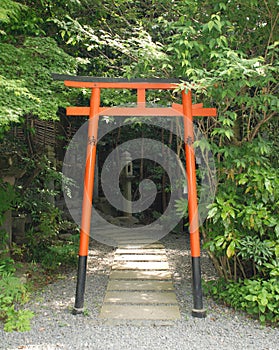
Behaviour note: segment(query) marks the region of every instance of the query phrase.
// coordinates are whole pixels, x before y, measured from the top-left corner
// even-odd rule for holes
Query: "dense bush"
[[[245,144],[240,147],[226,147],[218,151],[224,156],[219,168],[220,178],[216,198],[210,209],[206,226],[205,241],[205,246],[214,256],[220,267],[219,272],[224,278],[237,280],[239,277],[244,278],[258,275],[269,278],[269,269],[267,264],[279,257],[279,223],[278,219],[279,185],[279,170],[273,166],[271,159],[274,151],[273,145],[267,141],[258,139],[251,143]]]
[[[220,282],[210,282],[207,288],[214,298],[224,301],[235,308],[244,310],[250,314],[259,317],[261,322],[278,324],[279,280],[279,213],[278,209],[279,199],[279,172],[274,163],[273,153],[276,148],[273,144],[263,139],[257,139],[240,147],[236,146],[225,147],[219,151],[222,156],[219,169],[219,179],[218,191],[214,202],[210,207],[208,219],[203,229],[205,244],[204,244],[213,260],[221,278]]]
[[[14,276],[15,269],[13,260],[9,259],[1,259],[0,266],[0,319],[4,321],[4,331],[25,331],[30,330],[30,321],[34,315],[31,311],[27,309],[23,309],[23,304],[28,301],[29,294],[27,286],[18,277]]]
[[[259,318],[260,322],[264,324],[268,324],[279,325],[279,279],[274,278],[268,280],[256,279],[258,280],[247,279],[243,281],[229,283],[223,279],[207,282],[204,286],[205,292],[211,295],[216,300],[223,302],[232,307],[238,310],[242,310],[254,317]]]

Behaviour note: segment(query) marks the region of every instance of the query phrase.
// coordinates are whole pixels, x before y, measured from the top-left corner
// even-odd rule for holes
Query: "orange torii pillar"
[[[182,105],[177,104],[173,104],[171,108],[147,108],[145,105],[145,93],[147,89],[162,90],[175,90],[180,81],[172,79],[135,79],[113,78],[102,78],[83,76],[73,76],[53,74],[53,79],[64,81],[65,86],[80,88],[87,88],[91,89],[90,107],[67,107],[67,115],[71,115],[80,116],[84,115],[89,116],[87,151],[84,181],[84,189],[82,209],[82,215],[80,231],[80,239],[78,271],[75,302],[73,314],[83,313],[87,263],[89,243],[91,216],[97,143],[98,124],[99,116],[103,115],[120,116],[136,116],[140,117],[149,116],[183,116],[184,128],[184,136],[186,167],[188,190],[188,203],[189,225],[192,267],[193,303],[192,316],[202,318],[206,316],[206,312],[203,307],[201,277],[200,252],[200,242],[196,178],[195,157],[193,143],[194,143],[193,116],[216,116],[216,108],[203,108],[202,104],[192,105],[191,91],[182,91]],[[101,89],[132,89],[137,91],[137,107],[100,107],[100,95]]]

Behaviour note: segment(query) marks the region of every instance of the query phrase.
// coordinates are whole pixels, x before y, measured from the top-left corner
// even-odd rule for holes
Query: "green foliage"
[[[3,182],[0,178],[0,225],[4,224],[5,219],[5,215],[4,217],[5,212],[12,208],[12,207],[15,203],[17,197],[14,189],[9,183]],[[7,233],[4,229],[0,229],[0,252],[6,250],[7,248],[8,237]]]
[[[30,321],[34,315],[30,310],[22,309],[18,308],[28,301],[29,294],[26,285],[22,283],[18,277],[13,276],[11,266],[11,259],[5,261],[2,258],[0,266],[0,319],[4,321],[4,330],[8,332],[14,331],[26,331],[30,330]]]
[[[29,258],[30,261],[34,260],[35,261],[40,262],[45,251],[48,251],[50,247],[57,238],[59,230],[59,211],[57,208],[53,207],[51,211],[50,208],[47,212],[41,213],[38,226],[31,228],[27,233],[27,243]]]
[[[57,242],[48,248],[43,250],[40,255],[40,260],[42,267],[48,270],[54,271],[61,267],[77,267],[77,263],[78,241],[73,236],[73,239],[65,244],[65,242]],[[79,238],[79,234],[77,237]]]
[[[178,215],[180,215],[182,217],[187,217],[188,215],[188,202],[186,198],[181,198],[177,200],[176,199],[175,207]]]
[[[274,168],[271,161],[273,149],[267,141],[261,140],[256,140],[251,143],[233,147],[229,146],[219,150],[224,160],[220,163],[218,192],[215,201],[210,207],[206,229],[207,234],[205,246],[219,259],[223,269],[224,277],[237,279],[239,275],[245,277],[259,272],[264,273],[262,266],[276,258],[276,251],[279,241],[278,230],[279,226],[278,213],[279,191],[278,193],[279,177],[278,168]],[[234,264],[234,272],[229,269],[231,259]]]
[[[152,77],[163,74],[160,68],[164,65],[167,58],[162,46],[159,42],[155,42],[150,34],[141,26],[129,26],[129,33],[125,27],[124,31],[123,28],[118,32],[94,28],[88,25],[81,25],[78,21],[68,17],[66,21],[55,20],[55,21],[61,28],[61,34],[63,38],[67,38],[67,45],[83,45],[89,53],[89,56],[92,51],[110,52],[104,57],[97,57],[92,70],[101,70],[105,76],[124,76],[129,78],[134,77]]]
[[[254,276],[262,279],[254,282],[262,286],[278,276],[279,237],[278,206],[278,164],[279,158],[278,125],[278,68],[279,62],[278,27],[278,0],[261,1],[256,0],[220,2],[216,0],[154,1],[127,1],[47,0],[24,0],[25,8],[11,0],[2,0],[0,7],[1,37],[3,41],[0,45],[0,136],[13,122],[21,122],[27,115],[37,116],[43,119],[54,119],[58,108],[68,105],[71,99],[78,104],[86,99],[87,93],[83,91],[80,96],[65,89],[62,84],[52,81],[51,72],[102,76],[147,77],[179,77],[184,81],[179,88],[191,88],[194,93],[194,98],[218,109],[218,117],[198,122],[213,150],[217,165],[218,189],[216,199],[209,209],[209,216],[202,230],[206,246],[221,276],[228,280]],[[39,259],[41,253],[43,263],[58,266],[68,254],[58,238],[61,225],[60,215],[50,203],[53,195],[44,184],[52,172],[42,170],[39,177],[34,176],[33,181],[22,182],[20,209],[32,214],[33,220],[29,241],[30,255]],[[102,93],[102,102],[108,106],[134,101],[134,93],[114,91]],[[248,310],[252,302],[262,306],[266,299],[257,295],[257,300],[247,300],[243,308]],[[186,201],[181,200],[176,205],[181,216],[187,213]],[[270,286],[265,285],[268,294],[275,295]],[[247,288],[243,293],[247,296],[255,294]],[[70,243],[69,250],[69,260],[72,255]],[[179,146],[176,153],[182,152]],[[31,165],[36,167],[40,161]],[[166,101],[171,98],[163,96]],[[175,93],[171,99],[176,99]]]
[[[27,226],[26,239],[22,254],[30,261],[41,263],[42,267],[48,270],[55,270],[61,265],[75,265],[78,248],[76,243],[72,239],[68,242],[60,241],[59,236],[61,232],[76,233],[76,226],[66,221],[62,218],[62,213],[54,204],[54,199],[59,193],[61,186],[62,178],[62,174],[54,168],[46,157],[43,155],[38,159],[31,159],[28,157],[23,157],[26,171],[25,177],[18,181],[17,191],[19,199],[17,205],[18,212],[32,218],[32,223]],[[51,182],[55,186],[48,186]]]
[[[15,267],[15,263],[14,260],[8,257],[4,258],[1,258],[0,263],[0,276],[7,274],[12,274],[16,271]]]
[[[222,301],[236,309],[242,310],[259,319],[261,323],[266,324],[266,323],[270,324],[279,325],[279,280],[274,278],[269,280],[245,280],[237,283],[233,282],[228,283],[227,281],[221,279],[214,281],[207,282],[204,286],[205,291],[217,300]]]
[[[75,73],[76,60],[69,56],[60,49],[52,38],[26,38],[23,44],[16,46],[6,43],[0,44],[0,58],[1,62],[0,71],[0,85],[1,89],[0,102],[0,120],[0,127],[4,128],[12,122],[19,122],[24,116],[29,115],[38,116],[42,119],[53,119],[57,118],[56,114],[58,107],[67,105],[70,97],[68,93],[62,90],[61,84],[52,82],[51,72],[64,73]]]
[[[56,271],[61,266],[76,266],[77,261],[78,243],[77,236],[72,236],[70,240],[65,243],[65,241],[59,239],[59,234],[65,223],[61,218],[61,213],[56,207],[49,207],[48,211],[41,213],[39,220],[39,225],[32,228],[27,232],[26,253],[29,261],[34,261],[41,264],[42,267],[46,270]],[[70,227],[66,228],[69,232]]]
[[[59,209],[49,204],[46,210],[46,208],[42,211],[34,211],[35,219],[37,216],[37,226],[35,225],[29,230],[26,235],[27,240],[26,245],[26,254],[29,261],[34,261],[41,264],[44,269],[55,271],[61,266],[76,266],[77,261],[78,243],[74,235],[69,241],[65,242],[60,240],[59,237],[60,232],[67,223],[62,220]],[[74,228],[66,227],[67,233]]]
[[[0,180],[0,199],[1,197],[0,206],[0,225],[3,224],[3,215],[6,211],[10,209],[14,203],[16,198],[16,194],[14,190],[13,186],[6,182],[2,182],[4,181],[1,179]]]
[[[260,267],[272,258],[274,254],[273,248],[274,242],[273,242],[269,240],[262,240],[258,237],[252,236],[247,236],[242,238],[239,242],[237,249],[238,249],[238,254],[242,259],[247,260],[252,259],[257,266]]]
[[[53,198],[58,195],[62,180],[62,173],[56,170],[48,159],[45,154],[37,155],[32,158],[26,155],[26,152],[21,154],[21,165],[25,171],[25,175],[17,182],[16,191],[18,198],[17,209],[21,212],[27,214],[31,214],[33,219],[36,223],[40,223],[40,216],[45,212],[56,210],[53,206]],[[54,183],[54,188],[50,188],[49,183]]]
[[[30,320],[34,317],[34,313],[32,311],[28,310],[14,310],[14,305],[10,307],[7,309],[6,314],[7,317],[4,326],[4,330],[8,332],[14,331],[18,331],[23,332],[28,331],[31,329],[30,324]]]
[[[2,0],[0,6],[0,24],[5,23],[10,23],[13,19],[13,21],[17,21],[19,18],[20,12],[25,9],[28,9],[23,5],[15,1],[9,0]],[[0,29],[0,34],[5,34],[5,32],[1,30]]]

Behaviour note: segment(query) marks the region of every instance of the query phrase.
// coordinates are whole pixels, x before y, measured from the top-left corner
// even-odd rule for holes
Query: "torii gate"
[[[216,108],[203,108],[203,104],[192,104],[192,100],[191,91],[182,91],[182,105],[177,104],[173,104],[171,108],[147,108],[145,104],[146,100],[146,90],[150,89],[157,90],[175,90],[180,81],[175,79],[148,79],[102,78],[83,76],[73,76],[53,74],[53,79],[56,80],[64,81],[65,86],[71,87],[91,89],[90,107],[67,107],[67,115],[78,116],[89,116],[87,152],[84,180],[84,187],[80,233],[80,241],[77,280],[75,302],[73,314],[83,313],[88,251],[89,246],[90,228],[94,181],[94,174],[96,158],[98,125],[99,116],[160,116],[165,117],[176,116],[183,116],[187,182],[188,188],[188,211],[189,221],[190,243],[192,262],[193,309],[192,310],[192,316],[202,318],[206,316],[206,312],[203,306],[201,280],[200,249],[200,239],[198,217],[198,206],[197,199],[196,178],[195,157],[193,144],[194,140],[193,121],[193,116],[216,116]],[[136,107],[100,107],[100,97],[101,89],[132,89],[137,91],[137,103]]]

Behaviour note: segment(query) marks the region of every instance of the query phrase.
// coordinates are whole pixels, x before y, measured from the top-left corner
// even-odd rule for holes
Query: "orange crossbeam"
[[[101,107],[99,114],[101,116],[140,116],[145,117],[152,116],[182,116],[182,114],[175,110],[171,108],[156,108],[134,107]],[[89,116],[89,107],[67,107],[67,115],[82,116]]]
[[[177,104],[171,108],[156,108],[134,107],[100,107],[99,112],[99,116],[135,116],[139,117],[160,116],[167,116],[172,117],[183,116],[182,105]],[[200,108],[200,104],[195,105],[197,106],[193,105],[192,114],[194,116],[216,116],[216,108]],[[67,107],[67,115],[76,116],[89,116],[90,107]]]
[[[203,108],[203,104],[201,103],[197,104],[193,104],[192,107],[192,116],[216,116],[217,114],[217,109],[215,108]],[[183,106],[179,104],[172,104],[172,108],[178,111],[182,116],[183,112]]]

